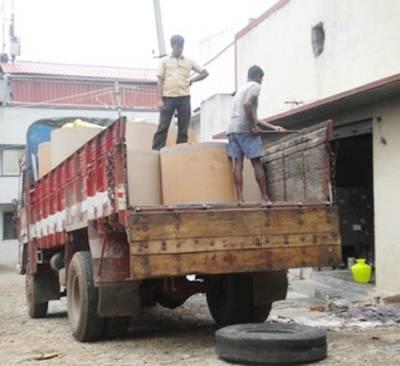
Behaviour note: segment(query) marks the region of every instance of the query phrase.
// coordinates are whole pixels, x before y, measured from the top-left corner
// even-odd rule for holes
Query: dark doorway
[[[373,187],[372,140],[372,120],[367,120],[348,125],[335,128],[334,137],[331,142],[336,159],[334,179],[335,187],[335,202],[339,209],[339,215],[342,246],[343,261],[346,266],[348,257],[367,258],[370,263],[374,264],[374,232]]]

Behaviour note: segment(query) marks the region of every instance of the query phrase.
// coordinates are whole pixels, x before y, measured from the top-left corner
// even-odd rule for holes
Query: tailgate
[[[252,207],[198,208],[151,209],[130,213],[128,233],[130,252],[130,273],[133,280],[161,277],[180,276],[190,274],[209,274],[279,270],[298,267],[335,266],[341,262],[340,244],[337,209],[329,205],[308,203],[299,206],[281,203],[268,207]]]

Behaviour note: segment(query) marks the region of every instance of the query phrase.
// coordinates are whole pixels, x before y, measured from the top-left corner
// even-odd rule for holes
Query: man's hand
[[[161,111],[165,109],[165,105],[163,101],[164,100],[160,100],[158,104],[158,109]]]
[[[256,125],[254,125],[251,129],[252,133],[255,134],[259,134],[262,130]]]
[[[275,125],[274,128],[274,130],[279,132],[283,132],[287,131],[286,129],[281,126]]]

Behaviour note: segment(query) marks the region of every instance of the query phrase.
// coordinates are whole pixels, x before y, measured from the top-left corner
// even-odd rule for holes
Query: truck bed
[[[209,274],[279,270],[298,267],[337,266],[340,262],[340,242],[336,207],[319,203],[310,203],[297,205],[288,203],[275,203],[269,207],[253,206],[198,207],[193,206],[169,208],[145,209],[129,213],[128,237],[130,257],[130,275],[133,280],[158,277],[187,275],[191,273],[202,274]]]

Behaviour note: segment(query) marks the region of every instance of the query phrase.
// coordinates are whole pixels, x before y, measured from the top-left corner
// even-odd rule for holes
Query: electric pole
[[[165,56],[166,55],[165,42],[163,26],[162,21],[161,12],[160,1],[158,0],[153,0],[154,2],[154,8],[155,18],[156,28],[158,43],[159,52],[158,57],[160,58]]]

